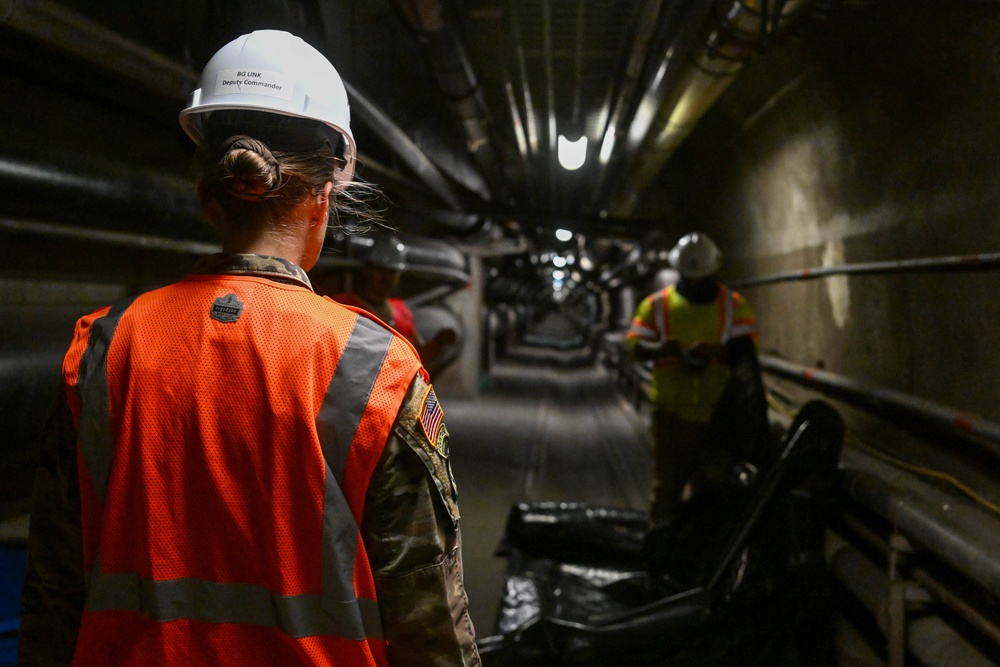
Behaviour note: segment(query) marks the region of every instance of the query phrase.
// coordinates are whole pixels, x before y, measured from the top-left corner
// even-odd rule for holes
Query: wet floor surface
[[[645,421],[616,390],[612,377],[598,365],[572,363],[572,359],[522,354],[494,365],[488,385],[476,400],[446,400],[442,397],[451,443],[453,467],[459,487],[466,583],[470,599],[470,612],[480,637],[493,634],[497,602],[502,588],[506,560],[494,555],[500,542],[509,508],[519,502],[550,501],[580,501],[602,506],[645,508],[651,478],[650,443]]]

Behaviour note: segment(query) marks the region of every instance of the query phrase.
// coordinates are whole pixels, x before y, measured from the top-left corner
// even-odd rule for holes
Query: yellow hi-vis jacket
[[[655,342],[670,338],[677,339],[683,351],[698,341],[724,345],[734,338],[749,335],[756,343],[758,336],[755,318],[749,303],[738,293],[720,285],[716,301],[699,305],[686,299],[671,285],[645,298],[639,306],[626,337],[626,349],[632,355],[639,340]],[[714,408],[721,397],[730,374],[729,368],[723,363],[713,361],[701,372],[686,371],[679,358],[657,360],[653,366],[650,399],[657,408],[671,412],[688,421],[706,423],[710,421]]]

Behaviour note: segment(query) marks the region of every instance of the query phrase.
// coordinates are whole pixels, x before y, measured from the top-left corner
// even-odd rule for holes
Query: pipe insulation
[[[963,498],[948,494],[910,474],[853,448],[845,448],[841,463],[842,487],[850,497],[891,523],[898,531],[983,588],[995,597],[1000,597],[1000,519]]]
[[[983,654],[942,619],[932,615],[921,615],[907,618],[905,640],[907,649],[926,667],[995,667],[995,663]],[[833,575],[874,617],[879,628],[885,633],[889,627],[888,604],[889,579],[887,573],[847,543],[834,534],[828,540],[828,563]]]

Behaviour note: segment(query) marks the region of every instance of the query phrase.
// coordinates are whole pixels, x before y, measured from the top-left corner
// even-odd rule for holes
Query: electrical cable
[[[944,482],[989,511],[1000,516],[1000,505],[985,498],[952,475],[941,471],[915,465],[889,455],[865,443],[848,430],[847,435],[851,439],[851,444],[889,464],[921,476]],[[783,404],[769,392],[766,392],[767,402],[772,409],[783,416],[793,419],[797,411]]]

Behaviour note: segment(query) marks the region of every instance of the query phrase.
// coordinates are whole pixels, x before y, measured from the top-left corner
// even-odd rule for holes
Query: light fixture
[[[572,231],[566,229],[560,228],[555,231],[555,235],[558,240],[564,242],[568,241],[572,239],[573,235]]]
[[[586,156],[588,141],[587,136],[581,136],[577,141],[570,141],[563,135],[559,135],[558,140],[558,157],[560,165],[565,169],[571,171],[579,169],[584,163]]]

